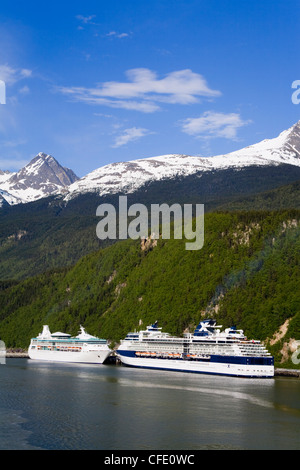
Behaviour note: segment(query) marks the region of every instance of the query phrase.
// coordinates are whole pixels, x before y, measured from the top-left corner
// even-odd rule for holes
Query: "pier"
[[[275,377],[277,376],[292,377],[296,377],[300,378],[300,370],[298,369],[291,369],[275,368]]]
[[[29,358],[28,352],[25,350],[19,349],[11,350],[13,349],[8,349],[7,351],[6,349],[6,353],[5,357],[8,358]]]

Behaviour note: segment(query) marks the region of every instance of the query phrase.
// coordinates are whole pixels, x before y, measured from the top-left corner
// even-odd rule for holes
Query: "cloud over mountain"
[[[98,84],[96,88],[78,87],[59,87],[57,90],[66,95],[71,97],[76,101],[84,102],[90,104],[102,105],[117,108],[130,109],[148,113],[154,112],[160,109],[160,103],[184,105],[198,103],[201,97],[211,98],[222,95],[220,91],[211,89],[202,75],[195,73],[188,69],[171,72],[162,78],[158,78],[157,74],[149,69],[145,68],[137,68],[126,71],[128,82],[121,82],[111,81]]]
[[[228,139],[235,139],[237,135],[237,130],[250,122],[242,120],[239,114],[235,113],[228,113],[228,114],[219,112],[207,111],[202,116],[195,118],[187,118],[182,123],[182,131],[190,135],[203,138],[211,138],[222,137]]]

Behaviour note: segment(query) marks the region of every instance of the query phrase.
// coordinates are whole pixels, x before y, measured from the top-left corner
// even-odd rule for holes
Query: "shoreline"
[[[279,376],[286,377],[296,377],[300,378],[300,369],[293,369],[279,368],[275,368],[275,372],[274,376],[277,377],[281,377]],[[25,351],[7,351],[5,357],[8,358],[24,358],[29,359],[29,354]]]
[[[29,356],[27,352],[25,351],[7,351],[5,357],[8,358],[28,358],[29,360]]]
[[[300,378],[300,370],[298,369],[289,369],[275,368],[275,376],[295,377],[296,377]]]

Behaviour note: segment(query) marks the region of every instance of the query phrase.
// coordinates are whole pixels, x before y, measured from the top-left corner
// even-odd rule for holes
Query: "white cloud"
[[[7,85],[12,85],[18,81],[22,80],[22,79],[31,77],[32,75],[32,71],[28,69],[16,69],[6,64],[4,65],[0,65],[0,79],[4,81]]]
[[[125,129],[123,134],[117,137],[113,146],[115,148],[123,146],[132,141],[135,141],[143,137],[152,133],[152,132],[146,129],[133,127],[134,128]]]
[[[115,31],[111,31],[105,35],[108,37],[112,37],[121,38],[129,37],[129,34],[127,33],[118,33]]]
[[[98,89],[88,89],[80,87],[60,87],[56,89],[66,95],[72,97],[75,101],[79,102],[83,102],[88,104],[97,105],[107,106],[113,108],[118,108],[123,109],[140,111],[146,113],[151,113],[160,109],[155,103],[144,101],[140,102],[132,100],[117,100],[104,98],[98,95]]]
[[[19,89],[19,93],[23,94],[24,95],[29,94],[30,92],[30,90],[28,86],[26,84],[25,86]]]
[[[119,33],[118,35],[117,33],[117,38],[124,38],[129,36],[129,34],[127,33]]]
[[[28,69],[21,69],[20,72],[22,78],[27,78],[32,76],[32,71]]]
[[[98,113],[93,113],[94,116],[109,118],[113,118],[114,116],[110,114]]]
[[[77,19],[83,23],[86,24],[91,23],[92,21],[96,16],[97,15],[82,16],[84,15],[77,15],[76,18]]]
[[[91,104],[95,104],[104,105],[116,108],[130,109],[148,113],[156,111],[160,109],[159,103],[178,104],[189,104],[198,103],[200,97],[204,97],[208,98],[220,96],[221,92],[209,88],[203,76],[193,72],[189,69],[171,72],[164,77],[159,79],[156,73],[146,68],[136,68],[126,72],[128,82],[105,82],[94,88],[76,87],[59,87],[58,90],[62,93],[71,96],[77,101],[82,101]]]
[[[208,111],[198,118],[189,118],[182,121],[182,131],[190,135],[202,138],[216,138],[237,139],[237,130],[251,122],[242,120],[239,114],[235,113],[225,114],[226,113]]]

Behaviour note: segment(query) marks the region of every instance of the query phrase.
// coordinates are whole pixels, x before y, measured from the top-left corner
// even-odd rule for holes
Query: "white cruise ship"
[[[80,334],[75,337],[71,337],[71,335],[59,332],[53,333],[50,332],[48,325],[44,325],[43,330],[36,338],[32,338],[29,346],[28,353],[30,359],[60,362],[85,363],[93,363],[102,364],[111,353],[111,351],[106,340],[89,335],[81,325],[80,328]]]
[[[238,330],[234,327],[221,331],[222,326],[217,326],[215,320],[205,320],[200,322],[193,334],[189,333],[180,338],[172,336],[167,333],[163,333],[156,322],[143,331],[128,334],[117,349],[117,355],[122,363],[127,366],[170,370],[175,371],[247,377],[269,378],[274,376],[274,359],[261,343],[256,340],[247,340],[242,330]]]

